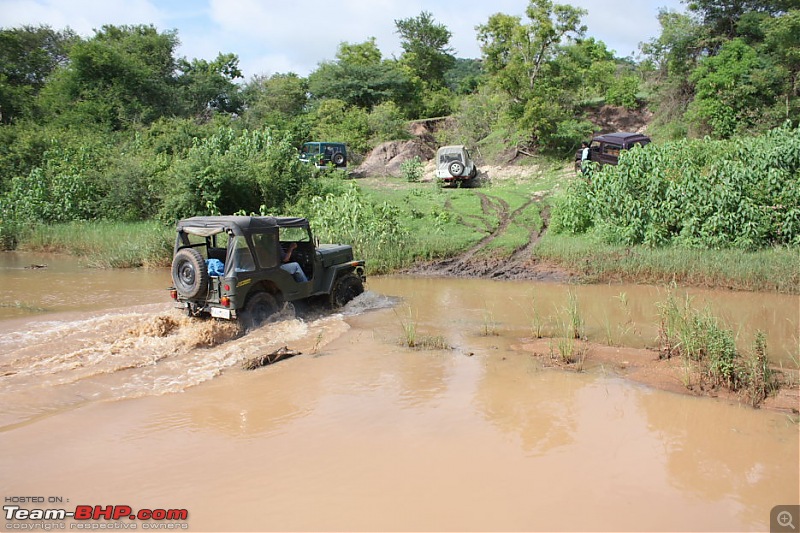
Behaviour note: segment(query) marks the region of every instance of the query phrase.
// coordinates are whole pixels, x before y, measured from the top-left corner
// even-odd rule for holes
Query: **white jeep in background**
[[[442,147],[438,149],[436,157],[436,178],[445,182],[454,183],[467,184],[477,176],[478,171],[465,146],[461,145],[451,145]]]

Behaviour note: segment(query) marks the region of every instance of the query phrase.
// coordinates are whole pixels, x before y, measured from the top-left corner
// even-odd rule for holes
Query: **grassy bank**
[[[65,224],[43,225],[32,228],[21,235],[19,250],[69,254],[83,259],[88,266],[98,268],[163,267],[171,265],[174,229],[158,222],[152,221],[124,223],[116,222],[97,221],[95,222],[77,222]]]
[[[547,234],[535,249],[535,255],[539,258],[579,274],[589,282],[626,281],[640,283],[659,284],[675,282],[681,285],[738,290],[763,291],[799,294],[800,290],[800,250],[792,248],[773,248],[752,252],[733,250],[705,250],[671,247],[659,248],[614,246],[598,242],[588,237]]]
[[[441,188],[432,183],[410,183],[397,178],[371,178],[342,182],[334,187],[334,199],[351,199],[324,207],[330,220],[311,220],[321,239],[331,242],[346,242],[354,245],[356,256],[366,258],[370,274],[392,273],[418,262],[457,256],[467,250],[480,248],[475,256],[507,257],[527,244],[532,232],[542,227],[541,210],[550,199],[558,197],[572,176],[557,168],[533,170],[515,179],[497,180],[478,188],[459,189]],[[623,281],[633,283],[663,284],[672,282],[690,286],[800,294],[800,249],[784,247],[750,252],[735,250],[708,250],[671,247],[619,246],[605,244],[588,236],[570,236],[548,232],[532,251],[536,258],[577,274],[588,282]],[[84,258],[87,266],[113,268],[170,265],[174,235],[172,226],[156,222],[114,223],[100,221],[42,226],[21,233],[19,249],[23,250],[65,253]],[[360,210],[368,204],[383,207],[366,209],[367,219],[382,211],[390,211],[391,239],[386,241],[361,216],[349,219],[346,212]],[[353,183],[357,184],[361,198],[346,192]],[[301,209],[294,215],[310,217],[313,213]]]

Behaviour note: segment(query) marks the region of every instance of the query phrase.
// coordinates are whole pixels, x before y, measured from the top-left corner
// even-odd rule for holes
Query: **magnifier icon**
[[[793,530],[797,529],[793,524],[793,518],[792,514],[788,511],[782,511],[776,516],[778,524],[782,527],[789,527]]]

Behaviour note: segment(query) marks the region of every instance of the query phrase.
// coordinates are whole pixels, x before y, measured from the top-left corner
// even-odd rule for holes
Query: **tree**
[[[301,114],[305,109],[307,103],[308,81],[294,73],[287,73],[268,76],[257,76],[251,79],[242,90],[242,95],[247,111],[245,117],[246,121],[256,127],[260,127],[266,124],[281,124]]]
[[[513,97],[519,99],[525,99],[525,95],[534,89],[539,75],[545,62],[552,57],[557,45],[568,36],[580,37],[586,32],[586,26],[580,24],[581,17],[586,14],[585,10],[567,5],[555,4],[550,0],[531,0],[526,10],[530,23],[522,24],[520,18],[502,14],[493,15],[486,25],[478,26],[478,36],[484,56],[486,70],[494,76],[499,85]]]
[[[181,89],[180,100],[185,107],[184,114],[191,116],[199,116],[210,110],[226,113],[237,113],[241,111],[242,104],[239,89],[234,80],[243,76],[238,66],[238,57],[234,54],[219,54],[214,61],[210,62],[205,60],[195,59],[190,62],[184,59],[178,60],[178,66],[181,72],[177,80]]]
[[[375,64],[364,64],[339,61],[322,63],[316,71],[310,74],[308,80],[309,91],[314,99],[339,99],[350,105],[356,106],[369,110],[374,106],[386,101],[392,100],[400,102],[405,99],[410,87],[408,78],[394,61],[385,61]]]
[[[593,38],[579,39],[575,43],[564,46],[561,55],[558,60],[563,64],[562,70],[565,74],[572,71],[577,79],[571,82],[577,86],[581,99],[585,101],[598,97],[602,97],[614,82],[618,66],[611,51],[609,51],[604,43]]]
[[[152,26],[114,26],[106,25],[90,40],[76,43],[71,49],[69,65],[57,72],[42,92],[43,103],[53,117],[65,115],[64,121],[71,124],[80,123],[99,125],[114,130],[124,129],[135,123],[149,123],[161,116],[179,114],[175,92],[175,78],[176,62],[172,55],[178,43],[177,35],[172,31],[160,33]]]
[[[727,138],[735,133],[748,130],[761,123],[767,110],[775,105],[779,89],[780,80],[775,71],[755,50],[740,39],[735,39],[724,44],[717,55],[705,58],[691,75],[691,79],[696,85],[696,97],[689,107],[689,114],[698,124],[702,132],[709,133],[721,138]]]
[[[797,98],[800,93],[800,10],[791,10],[782,16],[771,19],[766,23],[765,39],[767,52],[771,54],[779,65],[785,70],[784,83],[784,89],[785,119],[794,118],[797,125]]]
[[[333,99],[326,99],[319,103],[318,107],[312,112],[313,122],[311,137],[316,140],[323,140],[335,142],[343,142],[348,145],[351,157],[356,154],[363,153],[369,149],[369,142],[370,132],[368,114],[363,108],[347,106],[345,101]]]
[[[684,136],[686,132],[682,123],[685,112],[694,97],[695,88],[689,77],[704,52],[702,42],[703,28],[690,16],[662,9],[657,16],[661,27],[661,35],[642,45],[642,52],[653,66],[653,75],[650,81],[653,89],[656,112],[656,122],[664,124],[682,124],[676,132],[676,136]]]
[[[743,16],[754,13],[762,13],[773,15],[785,12],[791,6],[796,4],[796,0],[684,0],[688,5],[688,9],[699,17],[701,23],[708,32],[710,38],[709,43],[714,50],[722,43],[739,36],[738,25]]]
[[[69,48],[79,39],[71,30],[56,31],[45,25],[41,25],[37,27],[25,26],[18,28],[0,30],[0,123],[9,124],[16,119],[29,113],[32,109],[34,100],[54,70],[65,65]]]
[[[494,14],[485,25],[478,26],[478,38],[481,43],[485,68],[492,86],[508,95],[510,100],[504,116],[505,123],[509,129],[509,137],[526,146],[536,144],[549,148],[561,145],[584,130],[584,125],[575,120],[577,98],[576,83],[580,81],[575,74],[564,62],[558,60],[563,54],[559,46],[563,39],[582,36],[587,28],[579,23],[587,11],[567,5],[554,4],[549,0],[531,0],[526,11],[529,23],[523,24],[520,18],[503,14]]]
[[[368,40],[362,43],[351,44],[347,42],[340,43],[336,56],[336,58],[340,63],[364,66],[374,66],[379,65],[382,59],[382,55],[377,46],[375,37],[370,37]]]
[[[464,95],[473,93],[477,89],[484,74],[484,70],[481,61],[477,59],[472,59],[456,58],[454,65],[445,73],[445,79],[447,87],[456,94]]]
[[[404,51],[400,61],[407,65],[416,76],[425,83],[428,88],[436,89],[445,85],[445,73],[454,65],[455,61],[449,42],[452,34],[444,24],[436,24],[430,12],[424,11],[418,16],[394,21],[401,39],[401,45]]]

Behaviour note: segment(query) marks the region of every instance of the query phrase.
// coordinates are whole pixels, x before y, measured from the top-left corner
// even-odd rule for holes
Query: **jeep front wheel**
[[[278,311],[278,306],[277,301],[273,295],[267,292],[259,291],[249,296],[241,314],[241,320],[246,329],[257,327],[263,323]]]
[[[361,278],[351,272],[338,278],[335,283],[330,298],[331,305],[335,308],[342,307],[356,297],[364,292],[364,287]]]
[[[190,299],[203,297],[206,293],[208,289],[209,277],[203,257],[197,250],[190,248],[185,248],[176,253],[172,263],[172,276],[175,287],[180,295]]]

